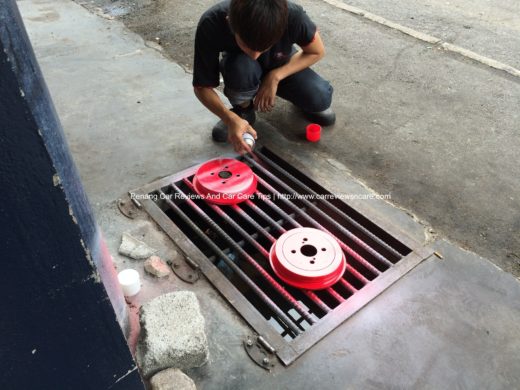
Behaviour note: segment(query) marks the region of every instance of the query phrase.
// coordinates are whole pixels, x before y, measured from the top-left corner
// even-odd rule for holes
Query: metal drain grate
[[[151,216],[177,244],[191,263],[195,263],[212,283],[274,350],[281,361],[288,365],[313,345],[432,253],[401,234],[392,231],[390,226],[381,227],[329,192],[266,148],[256,152],[256,159],[246,156],[239,159],[252,168],[258,179],[258,188],[253,197],[237,205],[220,206],[209,204],[197,196],[192,183],[197,166],[158,181],[132,192]],[[279,236],[290,229],[301,227],[316,228],[335,236],[347,258],[347,268],[341,279],[331,287],[323,290],[308,291],[289,286],[276,277],[269,264],[269,250]]]

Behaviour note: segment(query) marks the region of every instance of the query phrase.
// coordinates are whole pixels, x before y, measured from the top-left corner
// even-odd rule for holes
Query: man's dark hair
[[[249,49],[256,51],[265,51],[280,40],[287,27],[288,13],[288,7],[287,0],[231,0],[229,12],[229,22],[233,32],[237,34]]]

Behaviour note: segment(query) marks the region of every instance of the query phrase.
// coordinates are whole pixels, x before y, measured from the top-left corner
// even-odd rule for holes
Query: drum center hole
[[[231,177],[232,175],[233,174],[229,171],[224,170],[219,172],[218,176],[223,179],[227,179]]]
[[[310,245],[306,244],[308,245],[303,245],[300,250],[303,255],[308,257],[312,257],[316,255],[318,251],[317,250],[313,245]]]

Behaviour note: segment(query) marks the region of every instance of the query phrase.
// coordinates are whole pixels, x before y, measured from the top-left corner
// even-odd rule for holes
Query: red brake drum
[[[271,266],[278,277],[288,284],[301,289],[316,290],[328,288],[337,282],[344,274],[347,264],[344,254],[335,238],[321,230],[310,228],[297,228],[288,231],[279,237],[270,249],[270,260]]]
[[[234,159],[225,158],[211,160],[201,165],[197,171],[193,179],[193,184],[196,191],[199,195],[203,196],[206,201],[221,205],[228,205],[240,203],[250,198],[257,188],[257,179],[251,168],[244,163]]]

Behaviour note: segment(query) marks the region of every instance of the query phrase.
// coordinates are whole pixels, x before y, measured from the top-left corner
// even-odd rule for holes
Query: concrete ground
[[[492,254],[492,261],[515,273],[513,258],[506,254],[518,252],[518,168],[514,158],[518,140],[514,127],[520,93],[517,80],[349,15],[319,2],[303,2],[318,22],[329,47],[329,57],[317,68],[336,83],[336,104],[340,121],[317,146],[301,140],[301,125],[290,106],[280,103],[276,113],[258,124],[262,142],[284,152],[309,174],[335,193],[369,193],[357,176],[381,193],[391,192],[393,201],[410,212],[381,201],[358,201],[375,217],[391,222],[417,241],[433,245],[445,258],[426,260],[287,368],[279,366],[269,375],[246,358],[241,342],[251,330],[204,278],[191,286],[172,276],[159,282],[144,274],[141,263],[117,255],[121,234],[127,230],[157,248],[164,259],[175,256],[173,243],[141,213],[135,221],[121,216],[114,202],[128,190],[230,151],[228,147],[212,145],[208,130],[215,119],[196,100],[191,91],[191,75],[118,22],[95,14],[68,0],[20,0],[18,4],[69,141],[69,145],[117,268],[133,267],[142,273],[144,285],[132,308],[167,291],[189,289],[196,292],[206,317],[211,359],[207,366],[187,372],[201,389],[279,389],[474,388],[519,389],[520,287],[518,279],[484,259],[443,239],[433,242],[439,230],[483,254]],[[178,32],[187,37],[193,31],[195,15],[207,2],[174,8],[181,2],[169,1],[177,15],[169,14],[172,25],[185,24]],[[411,211],[432,223],[433,228],[410,216]],[[156,12],[166,2],[153,2]],[[130,334],[130,344],[135,345],[135,334]]]
[[[344,11],[323,1],[300,1],[319,27],[329,53],[316,67],[335,87],[334,107],[338,115],[338,122],[327,134],[319,149],[335,157],[357,177],[379,193],[391,194],[393,203],[427,222],[439,235],[449,237],[465,247],[490,259],[507,272],[520,276],[520,167],[517,156],[520,145],[519,129],[520,79],[416,39]],[[422,4],[406,0],[391,3],[360,0],[348,3],[493,59],[520,68],[519,4],[511,0],[490,3],[485,0],[449,2],[435,0]],[[120,1],[95,0],[81,3],[106,17],[119,17],[131,29],[148,41],[161,44],[165,54],[189,72],[193,59],[193,38],[199,15],[214,2],[209,0],[195,0],[188,7],[180,0],[157,0]],[[275,112],[262,117],[290,140],[301,140],[304,123],[290,104],[278,100]]]

